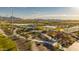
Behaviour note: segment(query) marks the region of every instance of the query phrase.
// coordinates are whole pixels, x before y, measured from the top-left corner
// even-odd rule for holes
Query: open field
[[[68,49],[72,45],[79,40],[79,39],[78,35],[79,37],[78,31],[79,33],[78,29],[77,31],[73,31],[73,30],[70,32],[70,31],[68,32],[69,27],[71,29],[73,29],[72,27],[75,27],[76,30],[76,26],[79,26],[79,24],[77,23],[73,23],[73,21],[67,22],[68,23],[61,21],[63,22],[49,21],[48,20],[40,21],[40,22],[36,20],[37,21],[33,20],[21,20],[17,21],[16,19],[12,24],[10,19],[10,22],[8,19],[7,21],[3,20],[5,21],[0,21],[1,23],[0,22],[0,27],[1,31],[0,31],[3,36],[10,38],[10,40],[13,42],[9,45],[13,44],[15,48],[10,50],[14,50],[27,51],[62,51],[66,50],[64,48]],[[7,50],[6,45],[5,49],[2,50]]]

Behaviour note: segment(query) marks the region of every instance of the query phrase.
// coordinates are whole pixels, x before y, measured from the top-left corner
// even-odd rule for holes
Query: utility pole
[[[13,33],[13,7],[11,7],[11,19],[12,31]]]

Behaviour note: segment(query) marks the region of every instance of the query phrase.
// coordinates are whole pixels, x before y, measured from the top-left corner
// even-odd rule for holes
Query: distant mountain
[[[21,18],[13,17],[15,16],[6,17],[0,16],[0,20],[13,20],[11,19],[16,20],[21,20]]]
[[[56,19],[24,19],[17,17],[12,16],[8,17],[0,16],[0,22],[1,20],[4,21],[12,22],[12,18],[14,23],[19,23],[17,22],[22,23],[20,22],[24,23],[22,22],[26,23],[33,22],[45,22],[43,21],[50,22],[58,22],[69,23],[69,22],[74,23],[79,23],[79,20],[74,20],[76,19],[72,20],[70,20],[66,19],[68,20]]]

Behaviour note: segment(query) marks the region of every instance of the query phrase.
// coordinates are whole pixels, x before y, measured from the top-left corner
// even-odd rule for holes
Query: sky
[[[30,18],[28,19],[36,19],[34,18],[38,19],[42,18],[43,19],[54,19],[52,18],[57,19],[79,19],[79,8],[73,7],[12,7],[14,8],[10,7],[0,7],[0,16],[7,16],[5,17],[9,16],[7,17],[12,16],[12,9],[13,11],[13,16],[22,18],[26,19]]]

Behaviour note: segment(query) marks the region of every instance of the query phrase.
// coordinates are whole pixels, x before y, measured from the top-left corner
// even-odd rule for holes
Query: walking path
[[[75,42],[68,48],[63,49],[66,51],[79,51],[79,42]]]

